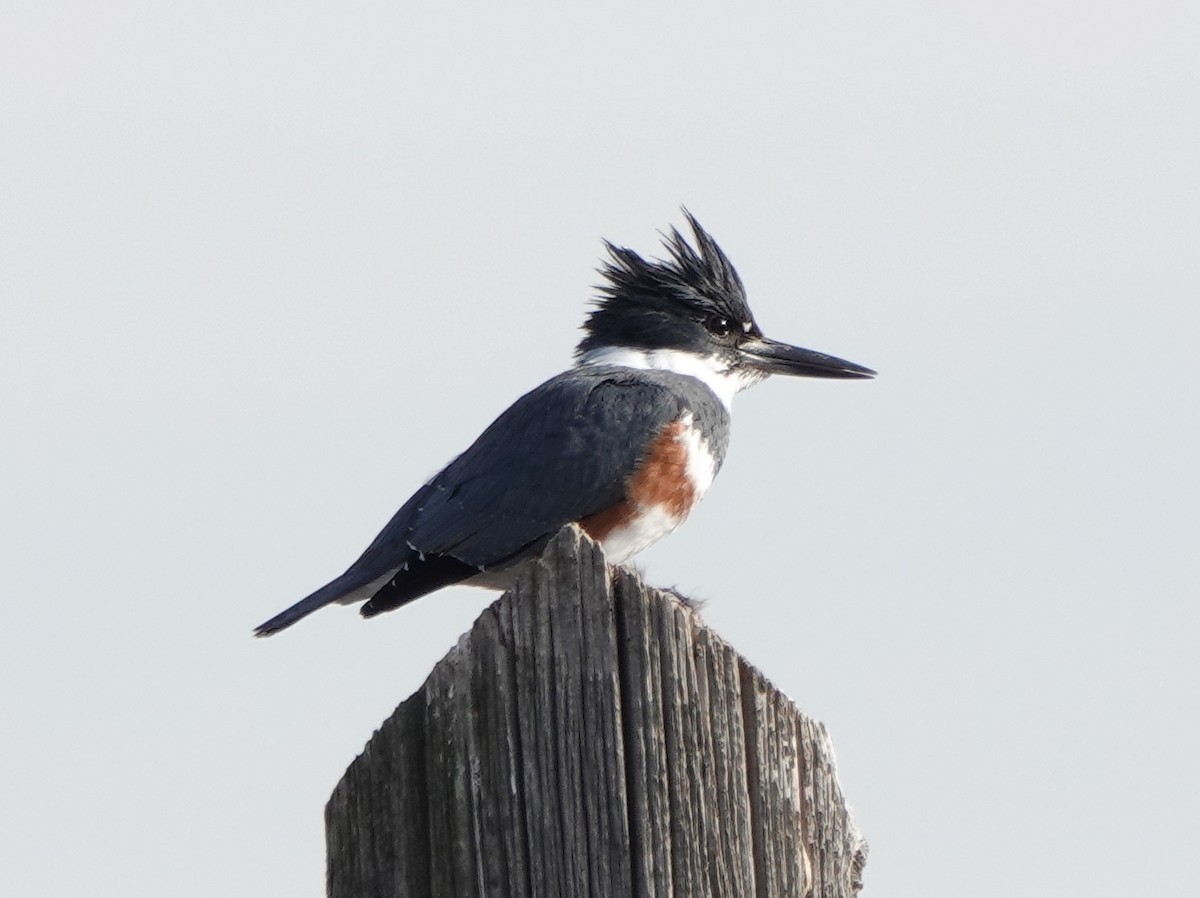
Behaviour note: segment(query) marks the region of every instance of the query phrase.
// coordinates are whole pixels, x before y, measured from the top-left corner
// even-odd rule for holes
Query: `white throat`
[[[707,385],[727,409],[731,410],[734,395],[761,380],[765,376],[759,372],[731,369],[716,357],[671,349],[657,349],[649,350],[620,347],[600,347],[584,353],[578,360],[577,365],[607,365],[654,370],[663,370],[694,377]]]

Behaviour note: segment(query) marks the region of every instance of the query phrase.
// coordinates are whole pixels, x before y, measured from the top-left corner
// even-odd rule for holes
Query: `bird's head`
[[[604,279],[575,354],[580,363],[630,363],[630,359],[652,360],[642,366],[669,368],[688,373],[701,369],[728,383],[735,393],[771,374],[834,378],[870,378],[876,372],[848,361],[766,338],[754,320],[741,280],[727,256],[687,209],[683,210],[694,237],[694,248],[674,227],[664,239],[668,258],[647,260],[633,250],[606,242],[609,258],[600,270]]]

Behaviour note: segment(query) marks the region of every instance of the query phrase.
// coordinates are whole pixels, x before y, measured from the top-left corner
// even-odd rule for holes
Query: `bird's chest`
[[[580,523],[591,536],[600,541],[610,563],[620,563],[676,529],[705,494],[715,476],[720,461],[691,414],[686,414],[662,429],[643,453],[639,465],[626,480],[626,496],[618,505],[583,519]]]

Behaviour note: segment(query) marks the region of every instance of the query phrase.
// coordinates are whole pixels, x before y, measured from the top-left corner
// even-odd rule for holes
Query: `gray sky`
[[[1200,337],[1200,7],[1193,3],[906,2],[832,4],[444,4],[5,4],[0,26],[0,562],[7,597],[0,634],[0,892],[16,895],[323,895],[323,801],[368,738],[493,596],[455,588],[369,623],[338,607],[264,643],[250,628],[343,570],[414,487],[465,445],[511,400],[567,364],[605,237],[650,253],[685,202],[730,253],[767,333],[878,368],[875,383],[773,380],[738,398],[732,454],[709,496],[682,530],[640,558],[648,578],[710,599],[705,618],[834,735],[844,784],[871,844],[868,895],[1160,894],[1197,880],[1197,756]]]

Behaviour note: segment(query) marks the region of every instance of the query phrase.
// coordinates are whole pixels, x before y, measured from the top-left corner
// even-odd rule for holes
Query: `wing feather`
[[[684,411],[684,398],[665,380],[627,369],[595,367],[572,370],[554,378],[518,400],[487,429],[474,444],[433,479],[423,508],[415,517],[406,540],[419,551],[429,554],[447,554],[482,569],[505,562],[554,534],[561,526],[617,504],[625,497],[626,481],[655,437]]]

